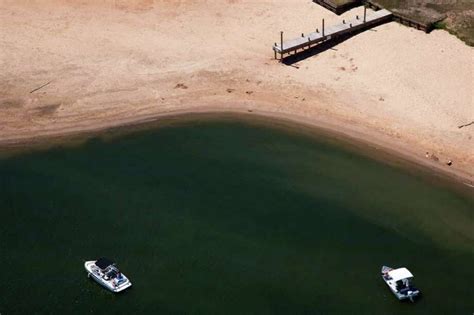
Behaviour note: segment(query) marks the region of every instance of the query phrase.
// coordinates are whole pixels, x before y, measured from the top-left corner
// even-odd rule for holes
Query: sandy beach
[[[0,146],[6,147],[54,137],[102,130],[107,128],[156,119],[164,115],[199,112],[233,112],[282,118],[328,129],[399,153],[441,171],[450,173],[472,184],[474,180],[474,124],[469,125],[474,119],[474,50],[445,31],[434,31],[429,34],[391,22],[360,34],[328,50],[289,66],[273,61],[272,44],[279,39],[280,29],[291,38],[318,28],[323,17],[328,26],[362,13],[363,8],[356,8],[339,17],[308,0],[281,1],[219,0],[65,1],[17,1],[1,0],[0,6]]]

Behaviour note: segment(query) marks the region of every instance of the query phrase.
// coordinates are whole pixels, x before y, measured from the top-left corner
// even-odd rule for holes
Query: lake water
[[[20,314],[301,314],[471,314],[474,310],[474,196],[468,191],[409,168],[386,164],[362,155],[355,149],[327,136],[272,126],[268,123],[216,118],[165,124],[157,128],[90,140],[85,143],[0,158],[0,311],[1,315]],[[87,278],[83,263],[101,256],[113,257],[134,286],[122,294],[114,295]],[[394,267],[406,266],[414,273],[416,286],[424,293],[417,303],[398,302],[380,278],[380,269],[383,264]]]

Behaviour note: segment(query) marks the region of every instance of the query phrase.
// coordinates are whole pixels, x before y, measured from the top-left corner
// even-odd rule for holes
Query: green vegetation
[[[370,2],[376,3],[385,8],[404,16],[423,23],[433,24],[435,29],[445,29],[459,38],[469,45],[474,47],[474,1],[470,0],[449,1],[447,0],[421,0],[416,3],[408,0],[379,0]]]
[[[353,4],[365,2],[369,2],[377,6],[385,8],[400,16],[402,16],[425,25],[428,29],[431,25],[436,29],[443,29],[458,37],[468,45],[474,46],[474,0],[460,0],[456,1],[444,0],[420,0],[416,2],[409,0],[326,0],[324,1],[336,9],[344,11],[343,7],[349,4]]]
[[[447,28],[446,22],[444,21],[441,21],[434,23],[434,29],[442,29],[446,30]]]

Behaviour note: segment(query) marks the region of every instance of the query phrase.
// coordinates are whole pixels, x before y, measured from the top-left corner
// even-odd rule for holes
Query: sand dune
[[[328,25],[361,13],[363,9],[357,8],[339,17],[306,0],[282,1],[219,0],[209,1],[125,1],[16,1],[2,0],[0,7],[0,142],[4,144],[23,142],[40,137],[96,130],[147,119],[170,113],[196,111],[232,111],[271,115],[317,124],[396,150],[472,180],[474,173],[474,125],[457,128],[474,120],[474,50],[443,30],[427,34],[392,22],[356,36],[331,49],[291,66],[285,66],[274,61],[271,46],[278,38],[281,29],[288,37],[315,30],[323,17]],[[439,157],[439,162],[425,158],[426,151]],[[454,163],[450,168],[444,164],[450,158]]]

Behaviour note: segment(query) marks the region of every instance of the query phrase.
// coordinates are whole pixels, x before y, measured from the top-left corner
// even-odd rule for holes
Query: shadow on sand
[[[289,55],[283,58],[282,63],[289,66],[293,66],[296,63],[330,49],[332,49],[337,45],[349,39],[358,34],[368,30],[358,30],[360,31],[355,31],[349,34],[339,36],[323,42],[314,46],[307,48],[302,51]],[[371,31],[377,31],[375,30],[369,30]]]

